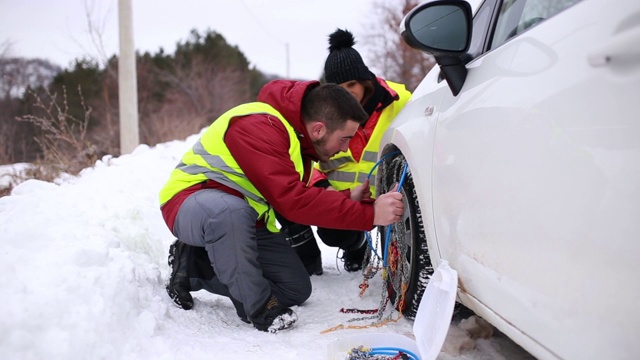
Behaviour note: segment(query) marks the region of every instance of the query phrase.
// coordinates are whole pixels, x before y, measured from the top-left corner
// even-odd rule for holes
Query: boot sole
[[[187,301],[183,303],[178,295],[173,290],[170,286],[171,285],[166,285],[166,290],[169,296],[172,300],[174,304],[175,305],[180,308],[185,310],[189,310],[193,308],[193,302],[191,301]]]
[[[166,290],[169,296],[172,300],[175,305],[185,310],[189,310],[193,308],[193,300],[182,301],[178,295],[171,286],[171,278],[173,278],[173,273],[174,271],[173,266],[175,262],[177,250],[178,239],[171,244],[169,249],[168,264],[171,269],[172,269],[170,277],[169,282],[166,287]]]
[[[279,331],[287,329],[293,326],[297,320],[297,315],[294,313],[290,314],[284,314],[277,316],[267,330],[270,333],[275,333]]]

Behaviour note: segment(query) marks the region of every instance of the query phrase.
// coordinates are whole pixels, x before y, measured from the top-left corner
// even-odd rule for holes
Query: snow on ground
[[[361,275],[337,271],[335,249],[322,247],[325,275],[312,277],[314,292],[305,305],[294,308],[300,319],[293,328],[274,335],[258,331],[238,319],[229,299],[204,292],[194,293],[196,307],[188,312],[174,306],[163,288],[170,270],[167,264],[167,249],[174,239],[165,226],[158,207],[158,191],[184,152],[198,138],[194,135],[185,141],[174,141],[151,148],[142,144],[131,154],[116,158],[106,157],[76,177],[66,177],[56,183],[29,180],[14,188],[12,195],[0,198],[0,294],[0,359],[207,359],[224,357],[243,359],[327,359],[327,345],[338,338],[369,332],[397,333],[412,336],[412,323],[404,319],[380,328],[320,332],[353,319],[353,315],[338,312],[341,307],[368,309],[378,308],[382,283],[378,274],[363,298],[358,297]],[[455,323],[438,359],[527,359],[527,354],[498,333],[489,339],[471,340],[465,330]]]
[[[0,189],[11,186],[16,186],[20,181],[18,180],[25,176],[25,172],[32,166],[27,163],[15,163],[17,164],[5,165],[0,165]]]

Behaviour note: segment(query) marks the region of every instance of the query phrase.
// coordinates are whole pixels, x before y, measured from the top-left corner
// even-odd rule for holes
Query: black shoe
[[[343,256],[342,258],[344,262],[344,269],[349,272],[353,272],[360,271],[363,267],[365,262],[365,258],[368,253],[368,247],[366,241],[359,247],[351,250],[344,250]]]
[[[297,315],[289,308],[282,306],[274,295],[271,295],[264,308],[255,315],[250,318],[253,325],[257,330],[273,333],[291,327],[297,320]]]
[[[166,288],[168,294],[175,304],[185,310],[190,310],[193,306],[193,299],[190,293],[190,282],[187,273],[187,254],[184,250],[185,244],[177,240],[170,245],[169,252],[168,263],[172,270],[169,281]]]
[[[286,239],[294,250],[304,265],[309,276],[323,274],[321,253],[312,230],[310,226],[292,223],[283,228],[287,235]]]
[[[248,318],[244,309],[244,307],[242,303],[234,298],[230,296],[230,298],[236,310],[237,315],[239,316],[240,320],[248,324],[251,323]]]
[[[309,261],[309,260],[302,259],[304,265],[307,272],[309,276],[315,275],[319,276],[323,274],[322,260],[321,256],[318,256],[313,259]]]

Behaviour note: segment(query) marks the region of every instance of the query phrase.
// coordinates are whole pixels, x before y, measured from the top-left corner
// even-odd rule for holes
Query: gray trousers
[[[244,199],[216,189],[204,189],[196,192],[187,198],[179,209],[174,225],[174,235],[181,241],[189,245],[205,248],[216,276],[209,280],[200,280],[200,288],[220,295],[230,297],[242,303],[246,314],[250,316],[255,315],[265,304],[271,295],[275,295],[281,304],[288,307],[301,304],[308,299],[311,293],[311,282],[303,264],[285,239],[284,234],[270,232],[265,227],[256,229],[257,213]],[[200,289],[191,287],[193,291]]]

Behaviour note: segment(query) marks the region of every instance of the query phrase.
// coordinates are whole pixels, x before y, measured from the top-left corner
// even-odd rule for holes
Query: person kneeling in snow
[[[178,239],[170,248],[169,263],[173,270],[166,289],[175,304],[187,310],[193,307],[193,299],[189,292],[202,289],[231,298],[239,317],[259,330],[274,332],[293,326],[298,317],[289,307],[302,304],[311,295],[311,283],[303,264],[276,225],[276,212],[296,223],[339,229],[368,231],[377,225],[385,226],[399,220],[403,213],[402,195],[394,191],[382,195],[372,202],[368,184],[340,192],[307,186],[314,161],[327,161],[338,152],[346,150],[359,125],[368,117],[356,99],[346,90],[334,84],[321,85],[316,81],[300,82],[276,79],[264,86],[259,93],[257,102],[240,105],[220,116],[183,157],[160,192],[161,211],[168,227]],[[189,256],[188,246],[205,248],[213,273],[206,279],[190,279],[188,272],[198,258]]]

